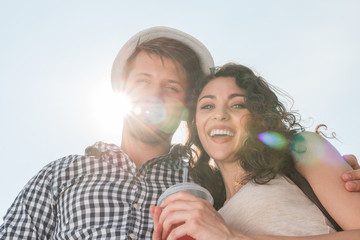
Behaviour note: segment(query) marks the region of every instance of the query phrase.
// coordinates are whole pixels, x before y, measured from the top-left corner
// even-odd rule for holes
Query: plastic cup
[[[160,206],[167,197],[175,193],[182,191],[187,192],[194,195],[195,196],[204,199],[208,201],[213,205],[213,198],[208,190],[201,186],[197,184],[189,182],[184,182],[186,183],[179,183],[172,186],[165,190],[160,196],[158,200],[157,205]]]
[[[158,200],[157,205],[160,206],[168,196],[181,191],[187,192],[194,195],[195,196],[204,199],[208,201],[213,205],[214,200],[209,191],[206,189],[197,184],[189,182],[184,182],[186,183],[179,183],[172,186],[165,190],[161,195]],[[179,240],[195,240],[191,237],[186,235],[180,238],[177,239]],[[172,227],[172,229],[173,229],[182,224],[177,224]]]

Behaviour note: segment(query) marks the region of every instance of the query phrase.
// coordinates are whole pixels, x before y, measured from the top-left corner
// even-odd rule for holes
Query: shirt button
[[[132,233],[129,235],[131,239],[136,239],[136,235],[133,233]]]
[[[136,203],[133,204],[133,205],[136,210],[139,210],[139,205]]]

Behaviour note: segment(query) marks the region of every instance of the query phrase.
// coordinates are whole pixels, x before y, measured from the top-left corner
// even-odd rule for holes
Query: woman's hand
[[[191,194],[184,192],[180,192],[167,197],[163,204],[159,207],[151,206],[150,211],[154,221],[154,229],[153,240],[167,239],[170,240],[179,238],[186,235],[198,240],[205,239],[228,239],[236,237],[240,237],[237,239],[245,239],[245,236],[240,233],[237,233],[227,226],[220,214],[218,213],[208,201],[198,198]]]
[[[151,205],[150,208],[150,213],[152,217],[154,223],[153,240],[161,240],[162,234],[162,225],[159,224],[159,220],[161,212],[162,212],[162,208],[158,206]]]

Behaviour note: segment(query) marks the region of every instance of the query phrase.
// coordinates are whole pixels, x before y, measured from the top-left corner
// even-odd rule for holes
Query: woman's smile
[[[200,140],[206,152],[216,161],[220,161],[224,160],[228,161],[236,159],[235,153],[242,147],[243,142],[247,135],[246,126],[249,113],[245,106],[245,98],[246,92],[237,86],[234,78],[230,77],[220,77],[212,80],[205,86],[198,99],[196,113],[196,124]]]

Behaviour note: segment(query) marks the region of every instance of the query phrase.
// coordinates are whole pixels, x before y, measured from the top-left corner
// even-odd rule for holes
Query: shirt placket
[[[131,188],[129,192],[130,198],[130,204],[131,202],[129,217],[128,225],[128,229],[129,239],[135,240],[136,239],[140,239],[143,234],[143,230],[141,227],[141,221],[142,212],[144,211],[143,207],[143,203],[144,199],[142,198],[144,189],[142,181],[142,171],[137,170],[135,164],[129,159],[128,166],[128,171],[130,171],[133,176],[131,183]]]

